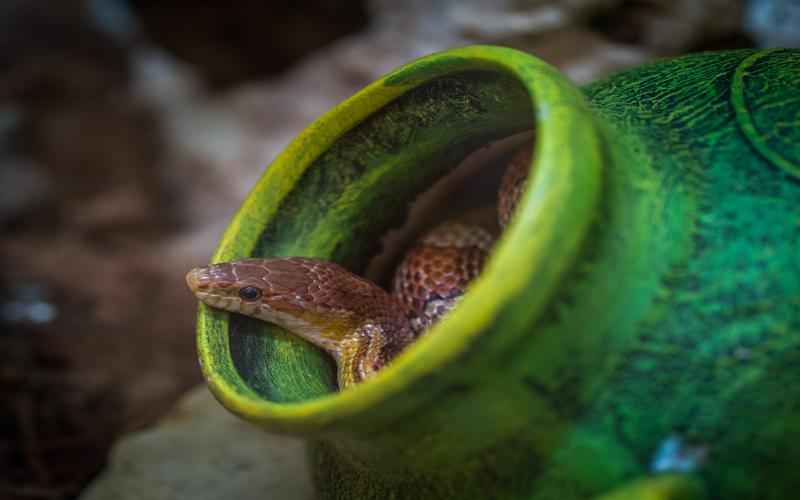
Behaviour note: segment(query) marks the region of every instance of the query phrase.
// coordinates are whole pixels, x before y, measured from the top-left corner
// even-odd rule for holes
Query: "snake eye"
[[[240,288],[238,293],[241,299],[248,301],[254,301],[260,298],[262,294],[261,290],[259,288],[252,286],[246,286],[241,288]]]

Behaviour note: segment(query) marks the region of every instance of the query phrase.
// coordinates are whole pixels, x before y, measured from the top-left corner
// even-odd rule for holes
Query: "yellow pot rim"
[[[588,231],[601,191],[603,154],[599,133],[581,91],[550,65],[526,53],[497,46],[472,46],[445,51],[420,58],[386,75],[327,112],[298,135],[264,172],[225,232],[211,262],[219,262],[251,256],[257,240],[240,231],[244,224],[266,224],[306,169],[341,136],[383,106],[417,86],[437,77],[472,70],[500,71],[517,79],[531,96],[535,117],[534,174],[512,220],[495,248],[483,272],[464,299],[462,305],[372,379],[347,390],[297,403],[277,403],[265,400],[254,391],[243,390],[230,381],[231,371],[223,369],[211,346],[211,336],[228,331],[217,327],[228,320],[228,314],[200,305],[198,316],[197,336],[199,357],[209,388],[227,409],[270,430],[286,432],[320,432],[330,428],[335,422],[356,415],[406,391],[409,386],[456,359],[496,318],[505,302],[525,291],[536,272],[537,293],[528,310],[538,313],[545,308],[563,274],[570,268]]]

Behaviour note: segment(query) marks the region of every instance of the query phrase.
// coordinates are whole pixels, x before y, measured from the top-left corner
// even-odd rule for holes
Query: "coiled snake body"
[[[300,257],[248,259],[216,264],[191,270],[186,277],[187,284],[199,300],[213,307],[254,317],[277,325],[313,343],[332,355],[336,362],[340,389],[362,381],[378,371],[457,304],[469,284],[480,272],[493,243],[493,235],[479,227],[447,222],[428,233],[406,254],[394,276],[392,293],[332,262]],[[509,221],[526,179],[531,155],[528,144],[512,158],[502,179],[498,200],[498,218],[501,228]]]

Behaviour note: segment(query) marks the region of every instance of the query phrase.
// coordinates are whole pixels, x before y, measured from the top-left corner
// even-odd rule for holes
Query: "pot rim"
[[[458,358],[501,312],[502,306],[526,289],[536,272],[537,294],[526,306],[529,313],[537,317],[549,302],[564,274],[571,268],[593,220],[601,189],[603,156],[600,134],[582,92],[552,66],[526,53],[503,47],[478,45],[448,50],[417,59],[382,77],[338,105],[303,130],[270,165],[253,188],[227,228],[211,261],[216,263],[250,256],[255,246],[258,232],[244,226],[267,223],[306,169],[340,137],[382,107],[412,89],[435,78],[473,70],[497,71],[513,77],[522,85],[532,101],[535,142],[532,164],[536,170],[517,206],[516,214],[496,245],[484,269],[459,306],[373,378],[354,387],[314,399],[289,403],[269,401],[229,379],[239,376],[233,366],[227,340],[221,342],[214,336],[227,335],[228,314],[200,304],[197,323],[198,356],[209,388],[226,408],[238,415],[274,431],[297,433],[324,431],[341,419],[350,418],[397,395],[401,397],[410,385]],[[229,350],[219,355],[219,345]]]

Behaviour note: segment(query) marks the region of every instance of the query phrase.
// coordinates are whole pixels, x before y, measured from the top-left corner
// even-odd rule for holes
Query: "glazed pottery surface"
[[[533,128],[535,140],[531,177],[512,224],[503,234],[484,271],[457,309],[374,378],[352,389],[336,392],[333,363],[314,347],[268,324],[201,306],[198,324],[199,355],[211,390],[229,410],[267,430],[307,437],[320,498],[346,499],[679,499],[786,499],[800,491],[800,321],[800,50],[704,53],[643,66],[580,89],[536,57],[501,47],[478,46],[451,50],[414,61],[370,85],[312,124],[277,158],[251,192],[221,240],[214,262],[252,256],[310,256],[333,260],[362,273],[387,229],[401,225],[412,200],[471,153],[496,140]]]

